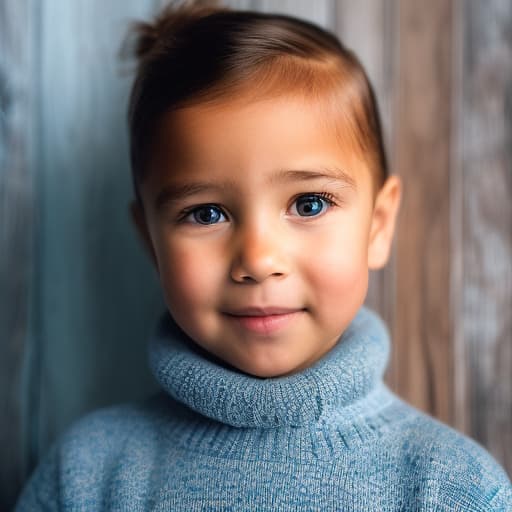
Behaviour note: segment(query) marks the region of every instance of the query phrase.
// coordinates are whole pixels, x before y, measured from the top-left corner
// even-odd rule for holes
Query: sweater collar
[[[389,336],[386,328],[378,316],[366,307],[362,307],[334,347],[312,366],[290,376],[262,379],[235,370],[220,363],[195,344],[177,325],[168,312],[163,315],[149,346],[149,357],[151,370],[162,388],[175,399],[197,412],[212,419],[237,427],[249,427],[272,428],[283,426],[301,426],[315,422],[333,410],[349,406],[367,396],[381,381],[389,356]]]

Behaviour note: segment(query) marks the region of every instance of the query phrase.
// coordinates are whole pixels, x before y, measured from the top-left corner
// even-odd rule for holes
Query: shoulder
[[[126,436],[135,435],[141,429],[147,428],[159,420],[158,408],[160,396],[156,395],[144,401],[115,405],[95,410],[85,415],[73,423],[61,437],[60,442],[64,444],[77,442],[84,443],[104,444],[113,446]]]
[[[83,498],[86,502],[100,506],[105,495],[105,486],[113,475],[125,471],[125,463],[126,453],[133,453],[139,463],[144,463],[144,456],[157,451],[161,438],[162,425],[168,421],[169,408],[160,394],[142,402],[122,404],[99,409],[87,414],[72,424],[53,444],[33,472],[18,501],[16,512],[32,510],[59,510],[62,503],[76,505]]]
[[[78,466],[77,462],[81,460],[81,467],[85,467],[90,463],[94,464],[96,469],[100,463],[111,464],[109,460],[113,459],[137,446],[140,455],[161,442],[162,433],[171,419],[174,410],[168,399],[163,394],[159,393],[143,401],[112,406],[96,410],[79,419],[61,437],[58,443],[60,463]]]
[[[398,444],[402,466],[408,474],[421,476],[422,481],[426,483],[429,493],[435,493],[447,503],[447,510],[451,510],[449,504],[457,509],[463,505],[463,510],[487,511],[512,510],[512,486],[505,471],[486,449],[474,440],[424,413],[399,400],[403,409],[407,411],[406,419],[401,426]]]

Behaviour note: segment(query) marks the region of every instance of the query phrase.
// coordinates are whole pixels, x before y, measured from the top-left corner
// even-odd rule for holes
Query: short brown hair
[[[360,62],[333,34],[311,23],[288,16],[207,6],[187,3],[179,7],[170,5],[162,10],[152,23],[136,22],[129,35],[134,36],[133,52],[139,61],[130,98],[128,116],[132,173],[135,195],[142,205],[139,190],[143,179],[151,144],[162,115],[171,110],[203,102],[215,102],[241,90],[263,95],[298,92],[308,97],[325,98],[330,92],[331,104],[369,165],[378,189],[388,176],[388,170],[377,103],[373,89]]]

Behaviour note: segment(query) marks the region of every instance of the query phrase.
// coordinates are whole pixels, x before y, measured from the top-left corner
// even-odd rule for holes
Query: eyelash
[[[304,193],[295,197],[292,204],[295,204],[299,199],[304,197],[309,198],[319,198],[325,201],[328,206],[327,210],[338,205],[336,202],[336,198],[333,194],[326,192],[312,192],[310,193]],[[177,218],[178,223],[185,223],[188,216],[200,209],[206,207],[211,207],[220,210],[225,217],[227,216],[222,207],[213,203],[204,203],[206,204],[197,205],[183,210],[180,214],[178,220]],[[197,222],[189,222],[193,224],[204,226],[214,225],[215,223],[210,224]],[[322,215],[313,215],[311,216],[300,216],[303,218],[313,217],[314,218]]]

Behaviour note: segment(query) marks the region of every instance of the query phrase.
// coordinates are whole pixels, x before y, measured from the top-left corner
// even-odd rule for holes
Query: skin
[[[401,181],[393,174],[377,193],[373,188],[372,176],[366,164],[347,143],[340,142],[339,133],[322,120],[319,109],[299,97],[285,96],[277,98],[246,102],[228,101],[214,105],[201,104],[184,108],[164,116],[141,191],[143,210],[135,202],[131,204],[132,218],[152,258],[159,276],[168,308],[177,323],[197,344],[229,367],[262,378],[290,375],[311,366],[332,348],[355,316],[367,294],[369,270],[383,267],[388,259],[400,203]],[[170,197],[163,192],[170,187],[205,181],[217,187],[196,192],[186,197]],[[293,309],[288,315],[270,315],[258,310],[244,315],[238,309],[251,306],[263,308],[273,306]],[[342,170],[352,183],[323,177],[313,177],[310,173],[327,168]],[[295,175],[277,175],[282,170],[305,170],[309,179]],[[320,193],[329,194],[329,200],[319,198]]]

